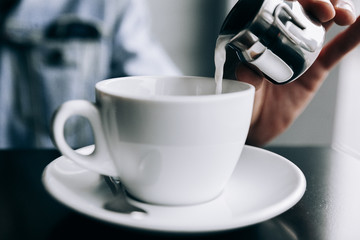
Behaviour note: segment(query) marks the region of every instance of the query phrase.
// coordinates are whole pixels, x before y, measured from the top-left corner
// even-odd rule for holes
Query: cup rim
[[[156,102],[184,102],[207,101],[216,101],[237,98],[244,95],[250,95],[255,93],[255,87],[251,84],[239,81],[227,79],[223,79],[223,81],[232,81],[232,84],[239,84],[245,86],[245,90],[239,91],[219,94],[203,95],[146,95],[145,96],[123,93],[119,94],[111,90],[105,88],[104,86],[114,81],[133,79],[155,79],[153,78],[160,79],[176,78],[181,79],[206,79],[211,80],[215,82],[214,78],[207,77],[191,76],[149,76],[132,76],[111,78],[103,80],[97,83],[95,87],[97,92],[101,94],[117,98],[137,100],[141,101]]]

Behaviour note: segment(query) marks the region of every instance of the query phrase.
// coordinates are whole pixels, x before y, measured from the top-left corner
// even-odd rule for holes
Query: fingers
[[[352,0],[299,0],[305,10],[311,15],[320,21],[320,22],[325,23],[332,21],[339,25],[343,26],[352,24],[356,18],[355,12],[355,8],[354,4]]]
[[[335,38],[324,47],[318,59],[319,63],[327,70],[331,69],[334,65],[340,61],[345,55],[356,47],[360,44],[360,16],[354,23],[341,33],[335,37]]]
[[[299,0],[305,10],[311,15],[323,23],[330,21],[336,16],[336,12],[334,7],[330,0]]]
[[[356,18],[355,11],[355,7],[353,1],[349,0],[336,0],[338,1],[334,1],[334,5],[336,13],[334,20],[338,25],[343,25],[341,26],[348,25],[349,25],[355,22]]]

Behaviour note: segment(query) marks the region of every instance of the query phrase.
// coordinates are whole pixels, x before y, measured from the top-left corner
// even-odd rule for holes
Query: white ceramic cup
[[[70,101],[63,104],[54,115],[53,124],[53,135],[55,144],[64,155],[85,168],[101,174],[120,177],[128,192],[137,199],[153,204],[170,205],[186,205],[206,202],[218,196],[227,184],[238,161],[248,133],[252,112],[254,96],[254,86],[237,81],[223,80],[223,94],[215,94],[215,79],[198,77],[148,77],[128,77],[105,80],[96,84],[96,104],[81,100]],[[73,115],[79,115],[88,119],[94,131],[95,149],[92,154],[85,156],[73,150],[67,143],[64,136],[64,124]]]

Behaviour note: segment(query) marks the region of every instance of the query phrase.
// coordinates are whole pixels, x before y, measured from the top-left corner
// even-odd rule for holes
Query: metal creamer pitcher
[[[266,78],[275,83],[282,84],[290,82],[302,75],[313,63],[321,51],[324,42],[325,34],[325,30],[321,24],[307,15],[300,4],[296,1],[270,0],[239,0],[228,15],[224,22],[220,32],[220,36],[230,36],[229,46],[235,50],[241,61],[247,64],[252,68],[262,72]]]

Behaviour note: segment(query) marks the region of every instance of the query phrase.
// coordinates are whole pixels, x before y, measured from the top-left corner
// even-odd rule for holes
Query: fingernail
[[[327,22],[334,18],[336,13],[334,6],[331,2],[330,0],[315,0],[312,5],[308,6],[308,10],[321,22]]]
[[[345,10],[352,14],[354,18],[356,18],[354,5],[347,1],[338,1],[336,5],[337,8]]]

